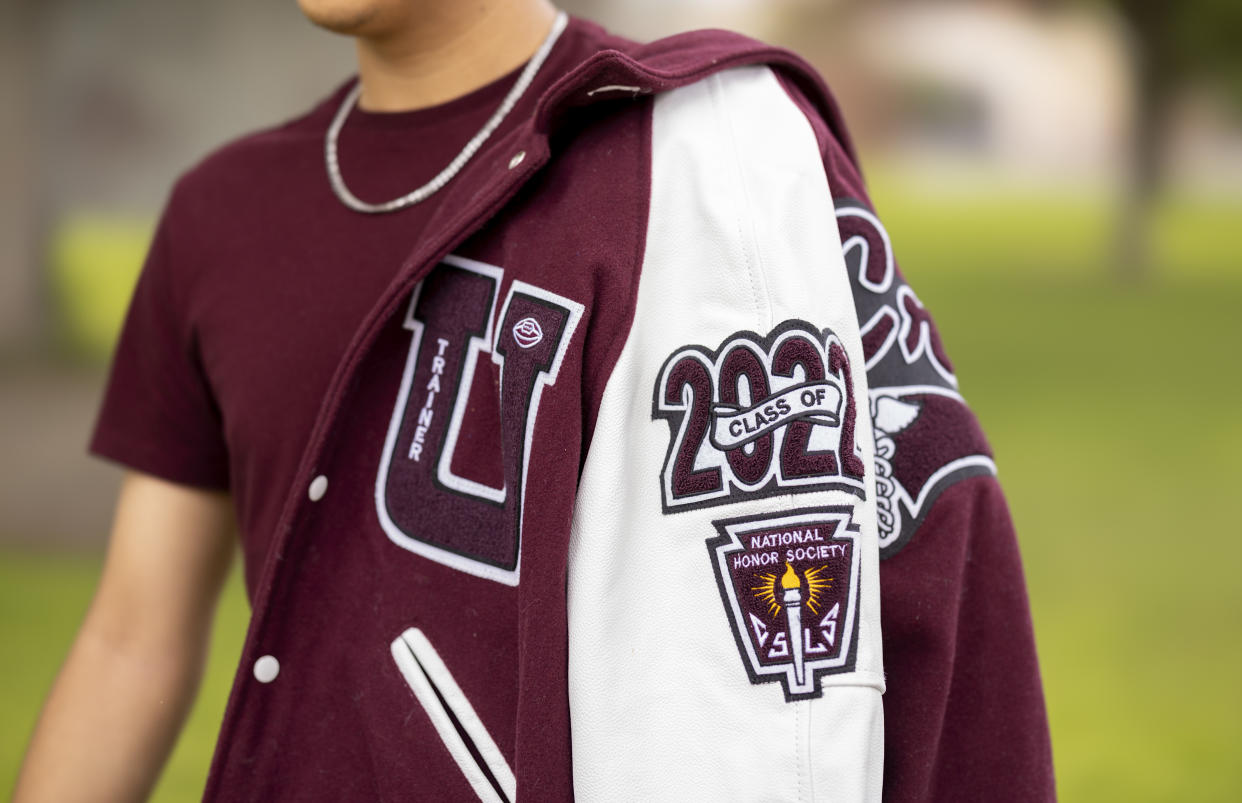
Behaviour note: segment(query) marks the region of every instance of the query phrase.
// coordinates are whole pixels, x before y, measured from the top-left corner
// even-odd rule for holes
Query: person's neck
[[[404,111],[441,104],[487,84],[516,69],[533,55],[549,32],[557,10],[546,0],[474,0],[456,3],[439,3],[437,16],[417,21],[399,32],[379,37],[356,38],[359,74],[362,88],[358,106],[369,111]]]

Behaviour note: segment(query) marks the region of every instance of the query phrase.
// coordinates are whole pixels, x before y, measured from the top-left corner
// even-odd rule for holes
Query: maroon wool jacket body
[[[932,320],[897,268],[889,237],[871,207],[839,112],[818,75],[793,54],[727,32],[701,31],[638,46],[574,19],[559,45],[584,51],[446,186],[426,227],[343,351],[306,440],[291,487],[264,487],[257,477],[234,493],[284,498],[276,524],[246,568],[254,611],[205,792],[207,800],[733,799],[1046,800],[1055,797],[1046,718],[1017,543],[986,442],[963,398]],[[206,477],[175,468],[176,446],[135,445],[119,422],[134,385],[159,379],[138,368],[142,311],[132,307],[92,450],[144,470],[201,485]],[[242,141],[211,163],[208,172],[238,176],[260,168]],[[213,385],[208,332],[186,346]]]

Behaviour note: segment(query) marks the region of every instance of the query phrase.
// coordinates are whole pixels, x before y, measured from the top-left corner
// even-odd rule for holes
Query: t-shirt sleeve
[[[186,310],[186,255],[178,252],[175,233],[179,221],[175,193],[163,214],[132,295],[88,447],[88,453],[173,482],[214,489],[229,488],[228,456],[218,407],[199,355],[196,329]]]

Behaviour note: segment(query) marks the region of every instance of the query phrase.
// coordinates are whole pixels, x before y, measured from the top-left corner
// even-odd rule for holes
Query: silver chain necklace
[[[546,38],[532,57],[498,108],[484,125],[445,168],[428,182],[405,195],[386,202],[374,204],[363,201],[355,196],[346,185],[340,169],[338,153],[338,136],[348,115],[356,103],[361,91],[361,82],[356,83],[344,99],[329,127],[325,139],[325,159],[330,183],[337,198],[349,208],[362,213],[379,214],[396,211],[421,202],[446,185],[465,165],[499,126],[527,89],[567,23],[568,17],[564,11],[559,11]]]

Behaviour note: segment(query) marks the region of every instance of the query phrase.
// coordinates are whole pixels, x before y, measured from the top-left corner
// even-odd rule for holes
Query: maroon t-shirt
[[[443,195],[390,214],[370,215],[349,210],[331,191],[324,160],[324,132],[350,86],[352,79],[304,116],[229,144],[186,173],[174,186],[138,282],[114,358],[111,376],[89,447],[89,452],[171,481],[233,492],[242,540],[247,591],[253,597],[280,510],[333,371],[358,325],[413,249]],[[495,112],[522,68],[445,104],[406,112],[382,113],[352,109],[339,136],[339,162],[348,188],[364,201],[379,202],[406,194],[438,174]],[[582,26],[569,26],[518,103],[491,137],[498,140],[528,115],[540,93],[596,46]]]

